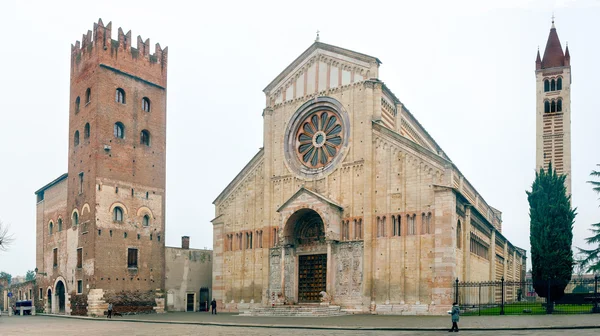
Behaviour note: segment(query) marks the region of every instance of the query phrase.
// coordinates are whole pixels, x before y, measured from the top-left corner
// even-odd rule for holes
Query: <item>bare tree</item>
[[[8,225],[7,225],[0,221],[0,251],[6,251],[9,247],[13,241],[14,239],[12,234],[10,234]]]

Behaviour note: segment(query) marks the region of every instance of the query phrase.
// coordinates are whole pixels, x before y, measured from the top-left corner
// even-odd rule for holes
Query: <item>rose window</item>
[[[305,117],[297,131],[296,138],[296,153],[298,158],[302,164],[310,168],[320,168],[325,166],[331,162],[339,151],[343,141],[343,129],[341,121],[337,114],[329,111],[318,111]]]

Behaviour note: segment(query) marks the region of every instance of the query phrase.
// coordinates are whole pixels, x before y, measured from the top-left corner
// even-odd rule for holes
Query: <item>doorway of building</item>
[[[56,285],[55,293],[56,293],[58,304],[58,313],[65,313],[65,288],[64,283],[60,280],[59,280]]]
[[[47,308],[46,313],[51,312],[52,306],[52,290],[49,288],[47,291]]]
[[[193,312],[194,310],[195,297],[195,293],[189,293],[187,294],[186,307],[186,311],[189,312]]]
[[[209,289],[205,287],[204,287],[200,289],[200,306],[199,311],[209,311],[209,300],[210,302],[209,295]]]
[[[298,275],[298,295],[300,303],[313,303],[320,302],[320,293],[326,290],[327,258],[327,254],[317,254],[313,255],[303,255],[299,256]]]

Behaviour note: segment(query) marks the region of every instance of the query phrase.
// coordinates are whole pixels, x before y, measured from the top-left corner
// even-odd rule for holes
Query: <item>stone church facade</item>
[[[489,206],[407,108],[379,78],[380,62],[377,58],[316,41],[265,88],[266,106],[263,112],[264,128],[264,146],[215,200],[216,216],[212,221],[214,249],[213,274],[213,294],[222,309],[234,311],[255,307],[285,304],[317,303],[324,299],[348,311],[402,314],[444,314],[453,303],[453,281],[522,280],[525,272],[525,251],[513,245],[502,234],[502,213]]]

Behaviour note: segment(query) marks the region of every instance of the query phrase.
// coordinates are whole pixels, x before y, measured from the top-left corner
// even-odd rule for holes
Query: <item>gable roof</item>
[[[311,190],[304,188],[306,187],[302,187],[293,195],[277,209],[277,212],[279,212],[285,208],[290,203],[294,200],[300,195],[304,193],[307,193],[333,206],[338,208],[339,210],[343,210],[343,207],[336,202],[318,193]]]
[[[36,195],[44,191],[57,184],[63,180],[67,178],[68,174],[69,173],[65,173],[63,174],[54,180],[37,190],[34,194],[36,194]]]
[[[274,79],[263,89],[263,92],[267,93],[289,74],[292,71],[305,59],[312,53],[316,50],[319,49],[328,51],[370,63],[375,62],[379,65],[381,62],[378,58],[350,50],[335,46],[320,42],[315,42],[299,56],[289,65]]]

